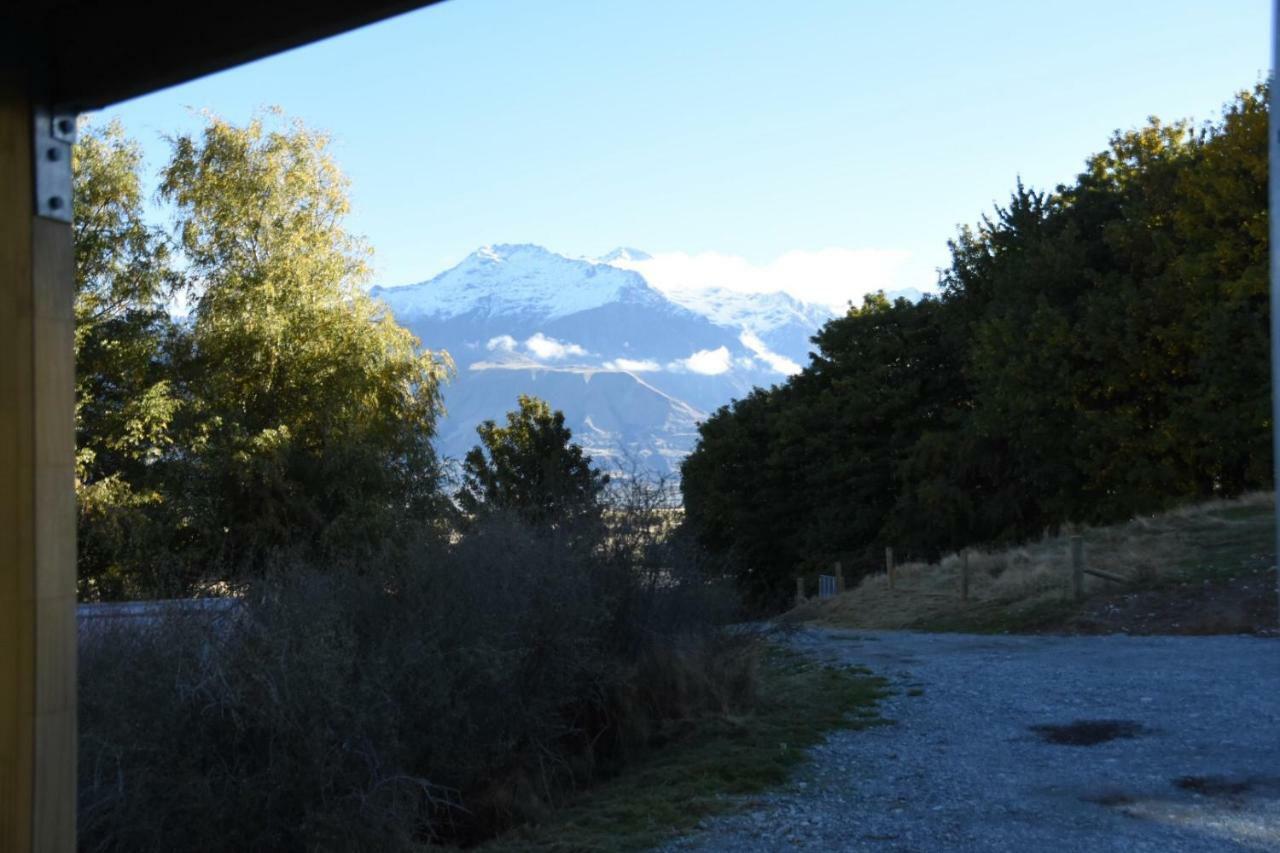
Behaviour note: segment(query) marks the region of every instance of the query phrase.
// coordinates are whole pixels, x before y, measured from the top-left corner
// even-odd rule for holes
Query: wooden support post
[[[895,586],[895,567],[893,549],[891,546],[885,547],[885,558],[888,586],[891,591]]]
[[[74,851],[76,840],[76,686],[73,299],[74,260],[70,225],[34,216],[32,104],[23,81],[0,75],[0,851],[19,853]]]
[[[845,579],[840,561],[835,561],[833,568],[834,574],[836,578],[836,590],[838,595],[846,592]]]
[[[804,588],[804,579],[801,577],[796,577],[796,597],[795,602],[797,606],[805,603],[806,600]]]
[[[1078,535],[1071,535],[1070,544],[1072,571],[1072,582],[1073,598],[1077,601],[1083,600],[1085,596],[1084,587],[1084,569],[1083,546],[1082,538]]]
[[[962,549],[960,556],[960,598],[962,602],[967,602],[969,597],[969,584],[970,580],[969,569],[969,553],[968,549]]]

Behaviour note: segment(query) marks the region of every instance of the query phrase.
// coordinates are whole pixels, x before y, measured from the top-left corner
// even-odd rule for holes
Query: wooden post
[[[891,591],[895,586],[895,567],[893,549],[890,545],[885,548],[885,558],[888,586]]]
[[[806,602],[804,588],[804,579],[801,577],[796,577],[796,599],[795,601],[796,605],[800,605]]]
[[[74,295],[74,260],[70,225],[34,216],[32,104],[23,80],[0,74],[0,852],[74,851],[76,838],[76,686],[73,299]]]
[[[836,578],[836,589],[837,595],[843,594],[846,590],[845,583],[845,579],[840,561],[835,561],[833,568],[834,574]]]
[[[1078,535],[1071,535],[1070,540],[1070,545],[1072,569],[1072,582],[1073,596],[1076,601],[1084,600],[1084,566],[1082,537]]]
[[[969,597],[969,583],[970,579],[969,570],[969,553],[968,549],[962,549],[960,556],[960,598],[962,602],[967,602]]]

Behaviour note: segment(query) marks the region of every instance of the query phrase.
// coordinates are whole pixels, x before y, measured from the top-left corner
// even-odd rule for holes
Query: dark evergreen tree
[[[580,530],[598,523],[602,509],[599,496],[609,478],[591,466],[591,459],[572,439],[571,431],[564,425],[564,415],[536,397],[521,395],[518,399],[519,408],[507,414],[505,427],[489,420],[476,428],[482,442],[467,453],[464,462],[464,482],[456,497],[463,510],[473,516],[499,509],[514,512],[528,523],[539,528]]]
[[[1009,202],[951,241],[952,264],[941,276],[942,295],[915,305],[876,297],[827,324],[813,339],[819,349],[806,369],[781,386],[757,391],[721,410],[701,426],[699,443],[683,467],[687,522],[706,547],[735,561],[744,585],[758,600],[786,601],[794,575],[837,558],[863,572],[879,566],[881,547],[892,544],[900,555],[930,557],[960,546],[1018,541],[1064,524],[1112,522],[1188,500],[1230,496],[1271,485],[1268,335],[1267,90],[1261,85],[1228,104],[1221,121],[1200,126],[1152,121],[1138,130],[1116,134],[1073,183],[1047,194],[1018,184]]]

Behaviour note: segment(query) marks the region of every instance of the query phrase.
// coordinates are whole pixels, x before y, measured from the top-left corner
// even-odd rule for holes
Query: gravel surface
[[[1153,851],[1280,851],[1280,640],[1245,637],[1126,637],[979,636],[898,632],[805,630],[792,639],[796,647],[833,662],[863,665],[891,680],[894,693],[880,708],[891,725],[833,734],[787,789],[753,798],[740,814],[706,820],[696,834],[666,846],[669,851],[865,850],[870,851]],[[1090,745],[1050,742],[1055,734],[1068,740],[1112,738]]]

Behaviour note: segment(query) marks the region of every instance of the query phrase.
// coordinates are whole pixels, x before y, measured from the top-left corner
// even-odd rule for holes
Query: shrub
[[[565,792],[615,768],[631,754],[679,733],[682,720],[740,709],[752,700],[754,655],[750,638],[719,634],[710,614],[727,612],[687,551],[656,537],[645,543],[633,518],[629,535],[618,534],[592,547],[566,547],[559,533],[536,533],[513,515],[496,513],[449,546],[428,538],[419,547],[393,549],[359,571],[315,572],[286,565],[252,584],[233,618],[221,620],[176,616],[84,639],[81,670],[81,849],[107,851],[368,849],[405,851],[424,841],[475,842],[519,820],[536,819]]]

